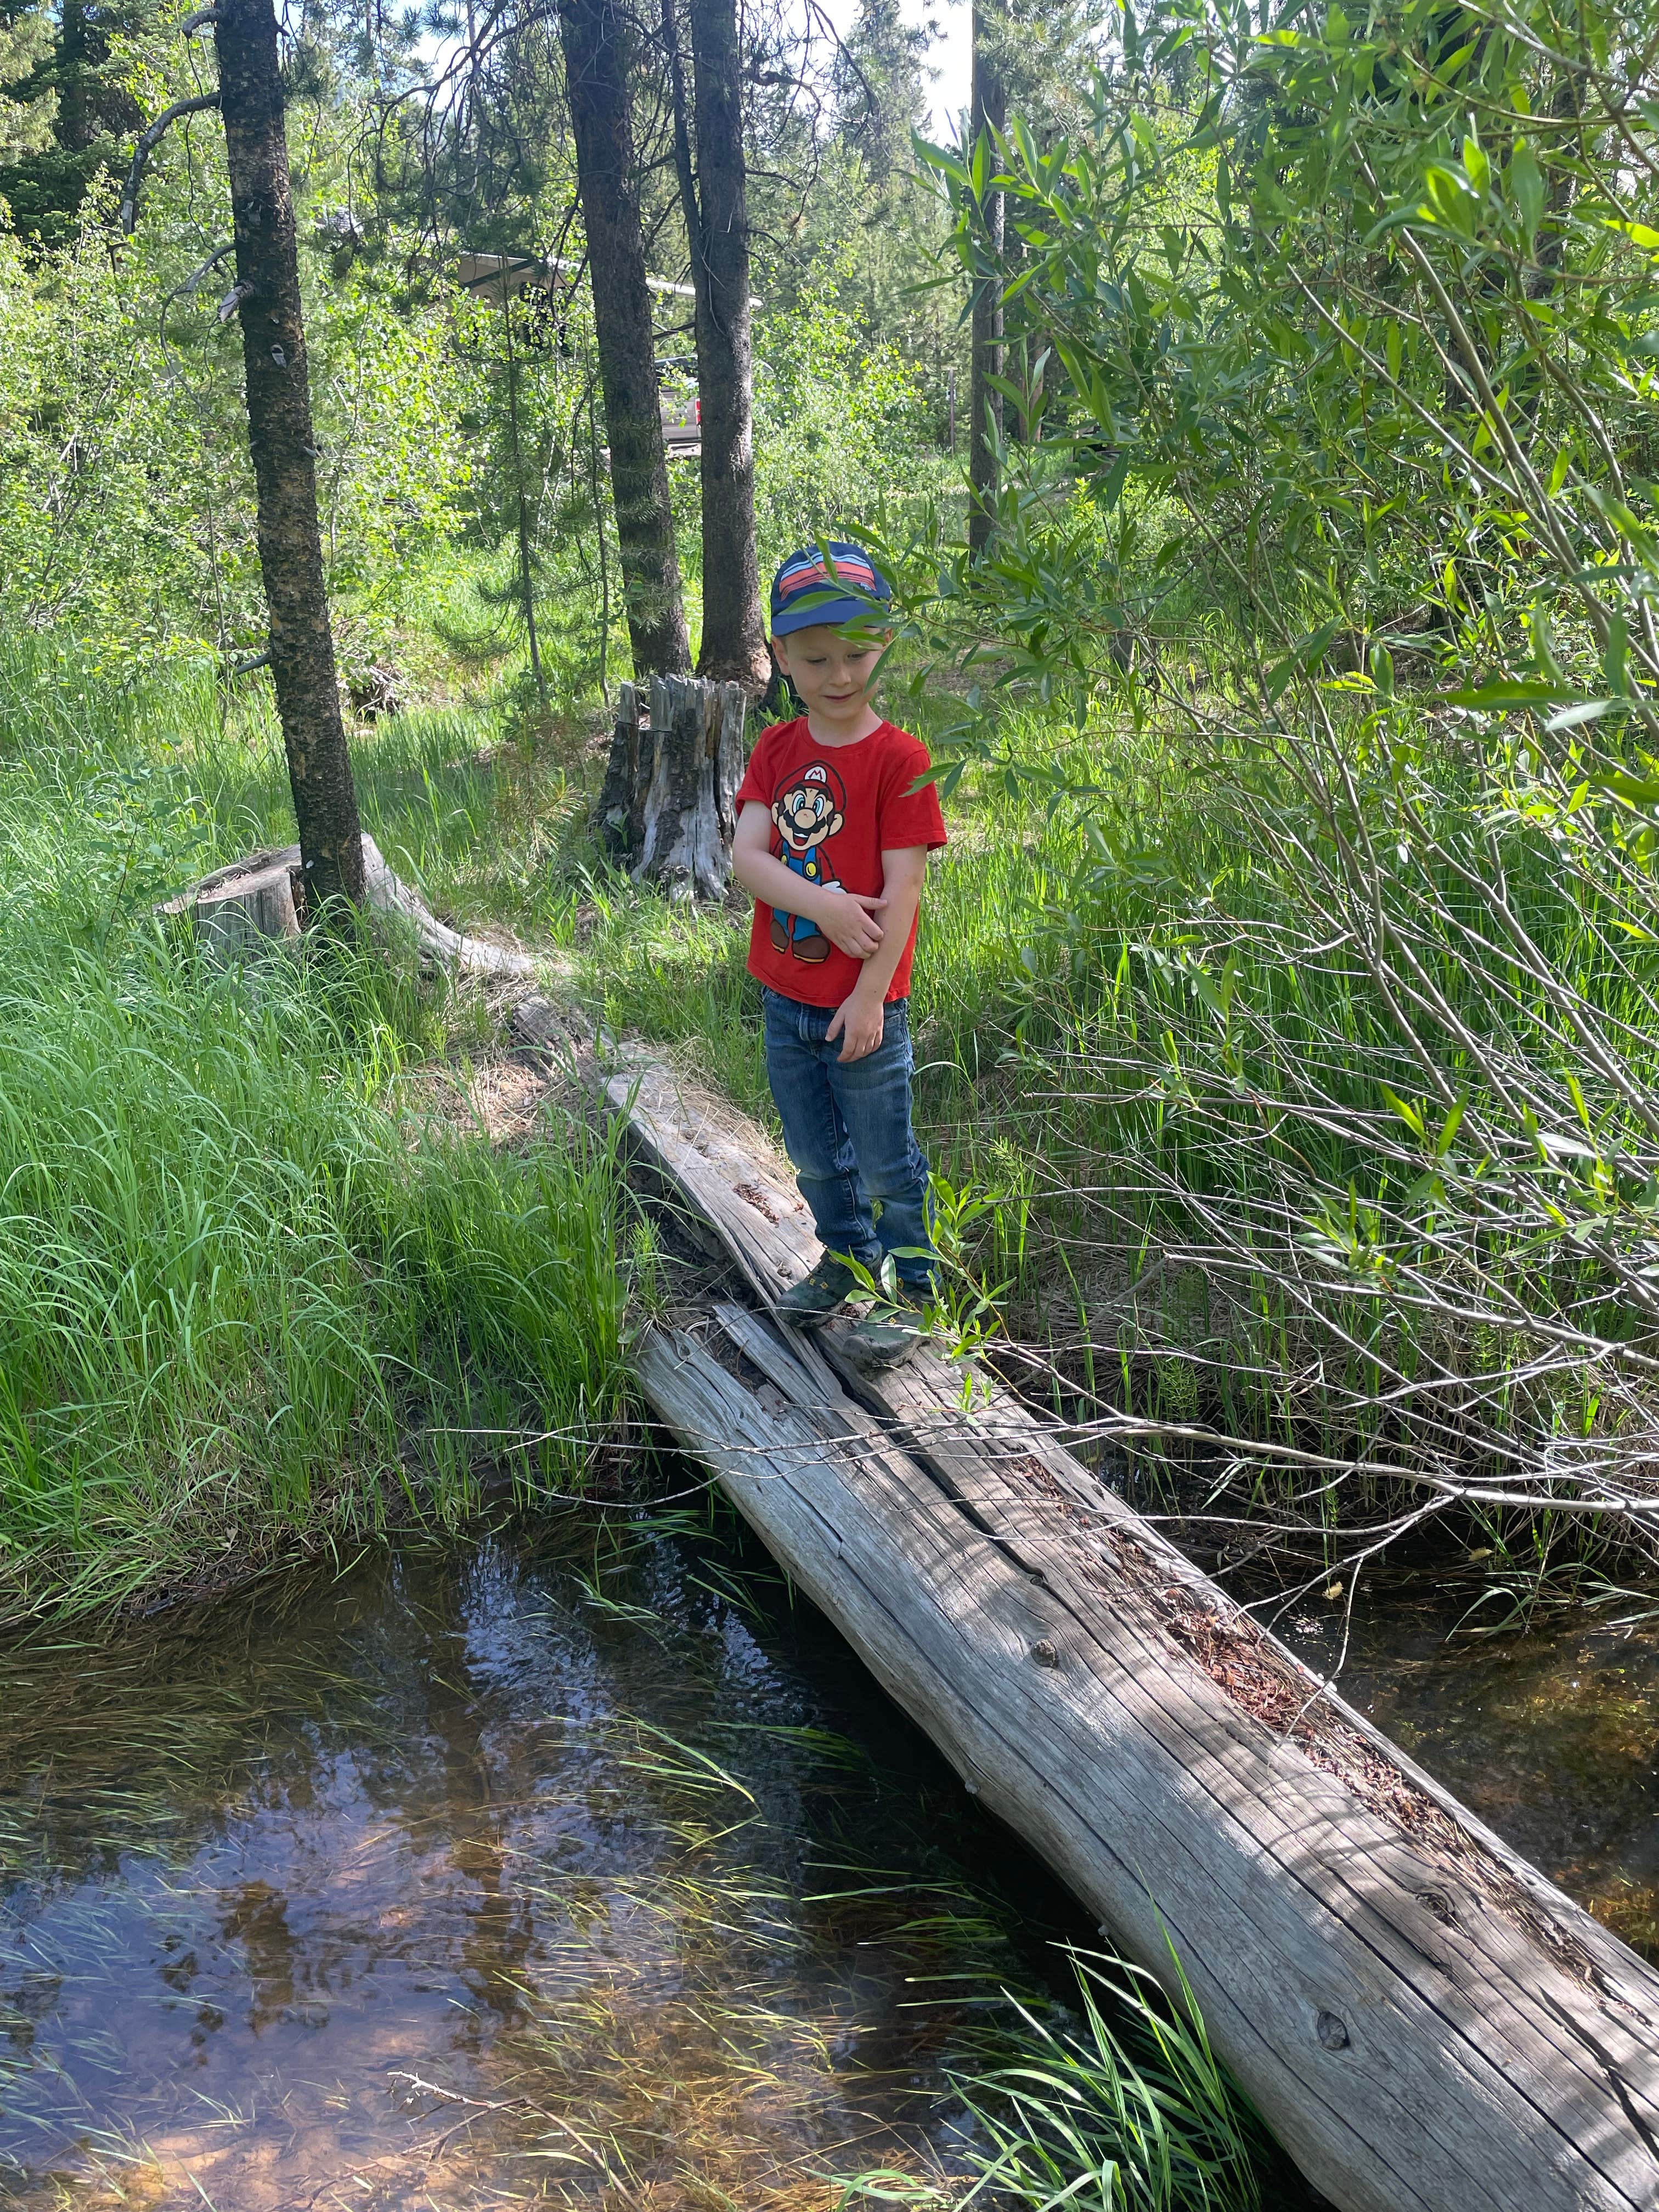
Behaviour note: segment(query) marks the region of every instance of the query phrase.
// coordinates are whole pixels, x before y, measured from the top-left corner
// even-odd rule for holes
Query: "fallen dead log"
[[[665,1425],[711,1467],[746,1519],[976,1792],[1060,1874],[1121,1948],[1167,1980],[1174,1947],[1219,2051],[1308,2176],[1344,2212],[1650,2212],[1659,2202],[1659,1975],[1556,1888],[1352,1710],[1111,1492],[1012,1397],[928,1355],[878,1378],[858,1374],[833,1328],[813,1341],[726,1304],[702,1338],[657,1331],[641,1352],[642,1387]],[[818,1249],[786,1164],[757,1129],[646,1055],[611,1069],[604,1087],[658,1185],[765,1297],[805,1269]]]
[[[296,844],[256,853],[210,875],[158,908],[160,914],[191,917],[204,948],[226,961],[249,957],[283,942],[297,942],[302,932],[295,891],[301,868],[301,848]],[[533,979],[550,962],[465,934],[439,921],[419,897],[387,865],[371,836],[362,835],[367,896],[371,908],[403,916],[426,951],[452,965],[474,973]]]

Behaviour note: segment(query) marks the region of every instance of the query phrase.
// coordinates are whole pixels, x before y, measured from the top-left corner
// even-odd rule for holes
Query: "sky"
[[[930,87],[933,108],[931,119],[924,127],[927,135],[937,142],[953,135],[956,117],[969,104],[970,83],[970,11],[969,0],[902,0],[902,13],[907,23],[936,22],[939,34],[927,56],[927,66],[938,72]],[[825,14],[843,36],[850,30],[857,15],[857,0],[818,0]]]
[[[926,133],[937,143],[952,135],[957,116],[969,103],[971,70],[970,19],[969,0],[939,0],[931,9],[921,0],[904,0],[902,13],[908,21],[935,21],[940,32],[929,53],[928,64],[939,73],[932,86],[933,115]]]

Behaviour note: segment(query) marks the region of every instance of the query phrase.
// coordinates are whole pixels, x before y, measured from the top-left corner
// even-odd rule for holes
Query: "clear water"
[[[466,2208],[550,2203],[634,2208],[825,2205],[835,2176],[950,2168],[959,2141],[940,2066],[965,2017],[1031,1963],[1012,1937],[1085,1936],[811,1611],[732,1583],[730,1552],[636,1528],[618,1551],[614,1525],[575,1514],[537,1541],[363,1561],[341,1577],[313,1573],[92,1648],[42,1644],[0,1658],[0,2193],[19,2207]]]
[[[823,2212],[838,2179],[878,2169],[921,2178],[960,2168],[963,2131],[945,2068],[1000,1987],[1042,1988],[1055,1937],[1094,1938],[1041,1869],[984,1816],[810,1607],[796,1606],[754,1554],[669,1525],[580,1510],[528,1536],[459,1552],[374,1553],[343,1573],[312,1571],[92,1643],[45,1639],[0,1655],[0,2201],[30,2212],[210,2206],[216,2212],[312,2212],[343,2206],[470,2212],[532,2203],[639,2212]],[[1480,1585],[1450,1592],[1419,1576],[1373,1584],[1356,1619],[1344,1690],[1546,1870],[1639,1948],[1659,1957],[1659,1624],[1639,1598],[1540,1618],[1528,1636],[1454,1636]],[[1334,1656],[1342,1607],[1314,1601],[1278,1625],[1316,1665]]]

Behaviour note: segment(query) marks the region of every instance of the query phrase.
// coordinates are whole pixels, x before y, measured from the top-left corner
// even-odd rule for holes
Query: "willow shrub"
[[[957,701],[961,752],[994,758],[1071,810],[1093,851],[1042,932],[1049,1035],[1075,1000],[1088,1023],[1024,1079],[1073,1123],[1073,1160],[1109,1223],[1073,1264],[1117,1276],[1113,1312],[1079,1294],[1088,1356],[1122,1366],[1103,1416],[1146,1410],[1132,1370],[1155,1360],[1178,1388],[1149,1408],[1227,1431],[1215,1462],[1233,1498],[1274,1455],[1322,1517],[1357,1477],[1416,1503],[1624,1528],[1653,1548],[1659,1328],[1655,867],[1659,861],[1659,521],[1652,459],[1659,118],[1648,94],[1653,9],[1314,1],[1267,16],[1235,0],[1158,0],[1117,12],[1116,54],[1074,139],[1042,143],[1019,121],[966,154],[927,149],[967,276],[1004,294],[1012,345],[1045,361],[1043,441],[1009,453],[989,555],[975,564],[934,532],[894,548],[912,653],[955,659],[986,687]],[[1084,769],[1007,759],[996,695],[1066,708],[1094,750]],[[1170,838],[1164,773],[1193,787],[1227,850],[1201,874]],[[1150,731],[1164,749],[1147,809],[1123,805],[1121,770]],[[1167,1291],[1184,1271],[1198,1325],[1174,1328]]]

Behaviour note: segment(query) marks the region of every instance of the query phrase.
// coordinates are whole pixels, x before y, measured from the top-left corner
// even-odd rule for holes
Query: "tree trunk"
[[[720,899],[730,880],[737,790],[742,776],[747,694],[741,683],[659,677],[651,683],[649,719],[641,720],[645,694],[633,684],[620,685],[617,716],[595,823],[614,860],[628,866],[636,880],[659,883],[672,899]]]
[[[735,681],[760,694],[772,676],[762,614],[755,524],[750,249],[740,96],[740,54],[735,0],[687,0],[693,67],[694,172],[675,0],[663,0],[663,21],[673,100],[675,149],[693,281],[700,406],[703,586],[703,622],[697,673],[715,681]]]
[[[561,25],[592,287],[626,611],[635,677],[690,672],[690,653],[683,605],[663,437],[622,20],[615,0],[562,0]]]
[[[520,382],[517,356],[513,344],[511,295],[504,285],[502,300],[505,345],[508,380],[510,435],[514,465],[517,535],[519,544],[521,586],[531,668],[543,711],[549,705],[548,690],[540,655],[536,624],[531,511],[526,487],[520,424]]]
[[[216,31],[232,204],[245,361],[249,440],[256,480],[258,544],[269,612],[270,657],[299,830],[307,916],[314,918],[341,897],[361,903],[365,889],[357,803],[342,716],[325,583],[315,485],[314,447],[273,0],[222,0]]]
[[[998,448],[1003,430],[1003,399],[991,380],[1003,374],[1003,312],[1000,276],[993,276],[977,292],[972,308],[968,536],[970,553],[981,554],[991,537],[1000,472]],[[996,28],[989,19],[987,0],[974,0],[972,16],[972,70],[970,148],[982,137],[1001,132],[1006,124],[1006,94],[995,47]],[[990,191],[982,204],[986,240],[993,263],[1000,266],[1004,242],[1004,195]]]

